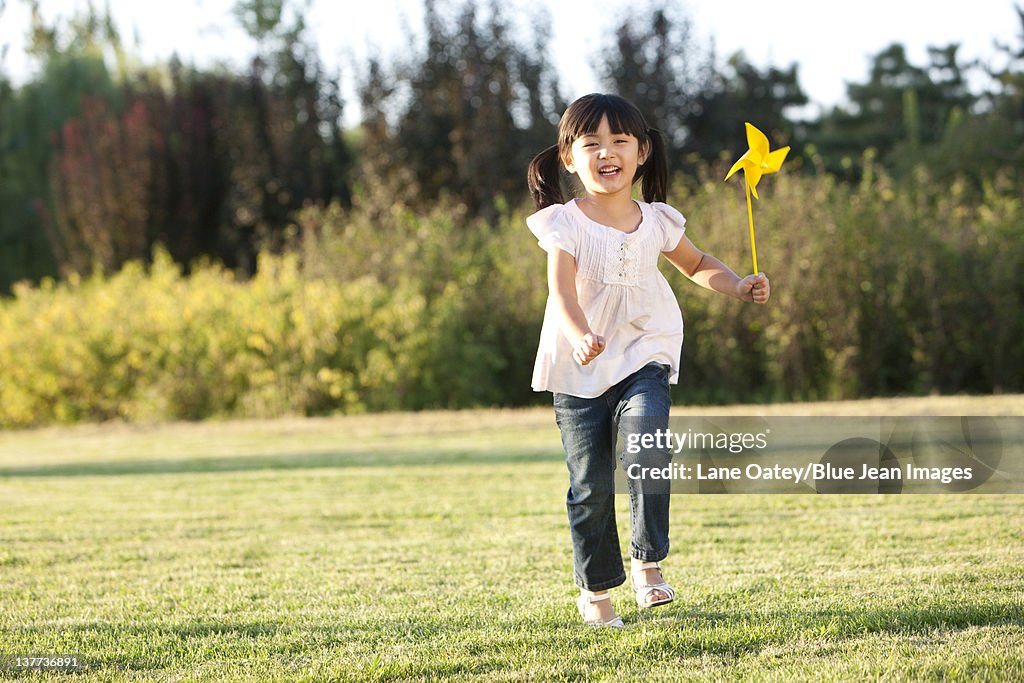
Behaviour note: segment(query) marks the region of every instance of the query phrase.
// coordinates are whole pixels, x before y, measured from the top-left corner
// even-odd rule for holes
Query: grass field
[[[663,567],[679,594],[673,606],[640,614],[625,587],[613,590],[613,601],[628,625],[624,631],[586,629],[577,622],[564,500],[566,481],[560,446],[550,409],[139,426],[105,425],[0,433],[0,655],[79,654],[90,666],[84,672],[33,674],[33,680],[285,681],[426,679],[441,680],[1024,680],[1024,495],[815,496],[811,495],[675,496],[672,511],[672,552]],[[943,398],[705,410],[704,414],[1024,414],[1024,397]],[[620,535],[628,539],[628,508],[620,497]]]

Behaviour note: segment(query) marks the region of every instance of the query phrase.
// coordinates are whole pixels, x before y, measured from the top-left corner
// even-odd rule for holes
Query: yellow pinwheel
[[[745,125],[748,144],[748,150],[730,169],[725,178],[726,181],[738,170],[743,169],[746,187],[746,196],[751,240],[754,274],[758,273],[751,200],[751,195],[759,199],[756,189],[758,183],[763,175],[778,172],[790,149],[788,146],[770,152],[768,138],[757,128],[747,121]]]

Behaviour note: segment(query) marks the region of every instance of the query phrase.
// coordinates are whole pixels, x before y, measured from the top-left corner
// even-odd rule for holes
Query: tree
[[[745,151],[747,147],[743,122],[750,122],[769,135],[775,145],[780,146],[796,142],[796,129],[786,112],[790,108],[804,105],[809,101],[799,82],[797,65],[793,64],[785,69],[770,66],[762,70],[749,63],[743,53],[736,53],[729,59],[725,70],[713,73],[705,86],[696,96],[694,109],[686,121],[692,135],[681,152],[695,154],[705,161],[713,161],[724,156],[733,160]]]
[[[312,45],[305,39],[306,25],[301,9],[284,0],[240,0],[235,7],[235,15],[259,46],[244,85],[235,80],[221,96],[223,110],[217,122],[218,146],[231,163],[227,187],[225,225],[229,241],[238,245],[237,264],[251,271],[255,266],[255,253],[260,245],[279,247],[293,212],[308,202],[323,203],[337,198],[344,206],[350,202],[349,171],[353,160],[341,134],[342,103],[336,78],[327,77]]]
[[[1020,28],[1018,47],[996,43],[1000,65],[986,68],[990,81],[989,87],[979,98],[974,110],[957,120],[947,131],[936,154],[950,166],[956,165],[960,172],[971,170],[978,180],[1003,175],[1020,179],[1020,170],[1024,164],[1024,9],[1016,7]]]
[[[66,121],[59,136],[59,149],[51,165],[51,186],[53,190],[54,220],[47,222],[48,236],[64,276],[73,272],[86,273],[95,265],[108,272],[129,260],[146,258],[151,243],[146,233],[149,226],[154,157],[153,130],[148,111],[141,101],[135,101],[120,115],[113,114],[101,98],[85,97],[82,116]]]
[[[796,64],[784,69],[770,67],[762,71],[748,62],[741,52],[732,56],[723,70],[716,67],[713,50],[703,51],[693,42],[691,21],[667,4],[656,4],[645,14],[631,13],[619,23],[615,33],[615,44],[601,51],[609,55],[598,68],[608,87],[637,105],[651,124],[665,132],[669,150],[670,169],[692,171],[698,162],[716,161],[724,154],[733,158],[746,149],[743,122],[749,120],[777,140],[792,140],[794,128],[784,113],[787,108],[806,104],[807,98],[799,84]]]
[[[693,117],[698,110],[700,94],[708,87],[712,73],[710,55],[702,55],[692,41],[691,21],[663,2],[653,6],[645,13],[630,13],[621,20],[614,32],[614,43],[601,50],[597,69],[607,87],[637,106],[650,124],[665,134],[672,168],[680,168],[683,150],[693,143],[695,132],[692,128]]]
[[[978,98],[968,90],[966,75],[971,66],[963,64],[957,58],[958,45],[929,49],[929,65],[917,66],[908,62],[903,45],[893,44],[873,57],[868,82],[848,84],[849,105],[837,107],[813,127],[811,138],[821,153],[829,170],[858,177],[860,173],[859,162],[867,148],[873,148],[880,162],[896,170],[905,172],[927,158],[927,149],[937,144],[972,109]]]
[[[286,15],[283,2],[241,2],[238,14],[260,45],[247,75],[218,72],[203,73],[183,68],[176,58],[154,78],[145,71],[129,74],[116,90],[117,106],[86,97],[82,114],[65,121],[53,149],[48,180],[54,199],[46,230],[62,270],[82,272],[97,264],[105,270],[118,268],[125,260],[148,257],[156,243],[161,243],[185,266],[200,256],[211,256],[245,273],[253,273],[260,247],[281,248],[294,212],[307,203],[348,202],[349,153],[340,132],[341,103],[336,82],[326,77],[311,46],[304,39],[304,23],[298,11]]]
[[[540,30],[529,48],[518,43],[497,1],[482,12],[472,0],[465,2],[451,18],[442,15],[431,0],[425,2],[425,51],[389,68],[373,58],[360,78],[360,98],[365,110],[362,128],[364,163],[362,176],[397,199],[412,205],[425,205],[446,195],[465,205],[472,214],[494,217],[497,197],[522,197],[525,187],[525,170],[531,157],[554,141],[554,124],[564,105],[557,91],[557,80],[545,57],[546,32]]]
[[[121,106],[121,93],[105,62],[104,53],[120,51],[120,40],[108,19],[92,10],[62,26],[44,24],[37,2],[33,2],[29,53],[39,64],[39,77],[16,90],[4,79],[0,77],[0,292],[8,291],[12,283],[22,279],[34,280],[57,274],[58,270],[50,238],[54,207],[49,182],[51,144],[68,119],[81,115],[83,97],[94,97],[116,110]]]

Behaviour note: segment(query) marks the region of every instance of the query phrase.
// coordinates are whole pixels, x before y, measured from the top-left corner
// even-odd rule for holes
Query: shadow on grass
[[[564,457],[562,453],[507,450],[497,451],[433,451],[420,453],[394,453],[378,451],[352,452],[323,451],[282,455],[237,456],[223,457],[199,457],[176,459],[146,459],[9,467],[0,467],[0,478],[102,476],[197,473],[218,473],[265,470],[296,470],[334,468],[382,468],[403,466],[429,466],[443,464],[485,464],[489,465],[546,462],[560,462]]]
[[[673,615],[665,615],[664,619],[679,624],[694,623],[698,629],[703,625],[717,631],[755,636],[759,633],[771,633],[779,629],[779,636],[786,638],[796,635],[811,638],[831,639],[853,637],[874,633],[917,634],[939,628],[962,629],[979,626],[1016,625],[1024,628],[1024,606],[1012,603],[1000,604],[987,603],[982,605],[951,606],[947,604],[915,607],[891,607],[856,609],[767,610],[750,613],[689,610]],[[734,638],[729,640],[729,650],[735,649],[738,641]],[[750,637],[750,644],[755,645],[758,638]]]
[[[1011,603],[988,603],[983,605],[898,607],[816,609],[812,610],[705,611],[695,610],[666,611],[658,615],[626,615],[626,631],[590,629],[573,620],[562,622],[562,614],[530,615],[496,620],[486,615],[447,615],[435,612],[416,616],[379,614],[355,620],[340,613],[337,621],[327,626],[321,623],[223,622],[208,621],[183,624],[139,624],[91,623],[2,627],[0,633],[30,636],[54,633],[94,633],[112,636],[168,635],[187,641],[211,636],[234,635],[252,639],[302,633],[304,642],[396,641],[432,643],[439,635],[462,631],[477,640],[481,631],[491,631],[499,641],[501,633],[513,641],[518,636],[538,637],[546,630],[551,637],[579,634],[587,638],[629,633],[631,627],[662,627],[680,636],[671,640],[676,647],[689,645],[695,653],[753,651],[797,636],[807,639],[831,640],[880,633],[914,635],[941,629],[964,629],[973,627],[1012,625],[1024,628],[1024,606]]]

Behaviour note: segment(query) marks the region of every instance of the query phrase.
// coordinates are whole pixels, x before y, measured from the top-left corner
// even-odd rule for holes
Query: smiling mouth
[[[601,176],[607,177],[616,175],[620,170],[620,168],[616,166],[603,166],[598,169]]]

